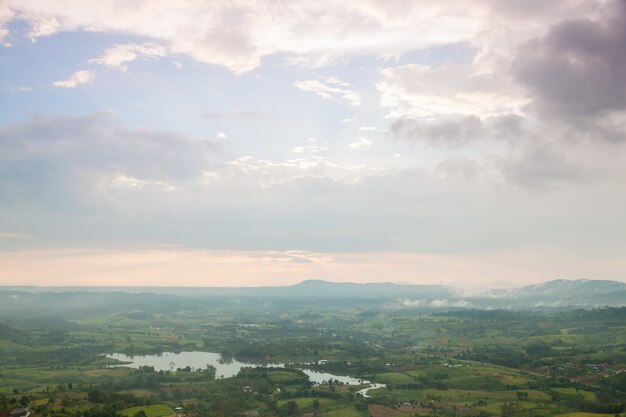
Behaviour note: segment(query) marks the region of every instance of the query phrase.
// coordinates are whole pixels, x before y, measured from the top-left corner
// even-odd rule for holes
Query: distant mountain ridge
[[[626,283],[617,281],[605,280],[590,280],[584,279],[572,280],[558,279],[543,283],[531,285],[514,289],[509,293],[509,298],[526,301],[524,302],[528,304],[539,306],[543,303],[547,306],[563,306],[567,305],[588,306],[611,305],[626,305]]]
[[[245,298],[255,305],[268,302],[283,306],[316,305],[330,308],[340,305],[368,306],[380,308],[413,308],[426,309],[459,308],[482,309],[521,309],[578,307],[587,308],[607,306],[626,306],[626,283],[608,280],[572,280],[559,279],[511,289],[489,289],[475,295],[468,295],[453,287],[441,285],[420,285],[387,283],[363,283],[333,282],[321,280],[307,280],[291,286],[237,288],[233,287],[12,287],[0,287],[0,302],[13,303],[30,301],[31,305],[46,294],[47,300],[54,300],[61,305],[68,299],[90,299],[93,303],[104,302],[109,294],[120,300],[129,300],[137,297],[149,303],[161,300],[171,302],[186,302],[192,305],[201,305],[207,301],[223,305],[235,305]]]
[[[451,287],[441,285],[423,284],[416,285],[406,284],[397,284],[388,282],[382,283],[363,283],[333,282],[321,280],[307,280],[288,287],[284,287],[283,293],[294,295],[323,296],[343,298],[345,297],[364,298],[372,298],[401,297],[411,295],[426,297],[447,297],[454,294],[455,290]]]

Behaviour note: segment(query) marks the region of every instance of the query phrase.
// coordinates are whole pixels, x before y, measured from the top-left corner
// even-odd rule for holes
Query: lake
[[[191,352],[164,352],[152,355],[127,355],[119,353],[107,354],[107,359],[108,357],[125,363],[119,366],[125,366],[136,369],[142,366],[151,366],[157,371],[173,371],[179,368],[185,368],[188,366],[194,370],[205,369],[207,365],[213,365],[216,369],[216,378],[226,378],[236,376],[243,367],[255,367],[259,366],[274,367],[286,367],[281,363],[271,363],[265,364],[242,362],[233,359],[227,361],[223,360],[220,354],[211,352],[189,351]],[[379,384],[372,384],[368,381],[361,380],[347,376],[334,375],[329,373],[297,368],[306,374],[313,383],[320,384],[330,379],[338,381],[345,384],[355,385],[370,384],[370,388],[365,388],[358,392],[367,398],[367,392],[371,389],[376,389],[385,385]]]

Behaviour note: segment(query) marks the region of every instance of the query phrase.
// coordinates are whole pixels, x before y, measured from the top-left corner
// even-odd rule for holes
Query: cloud
[[[506,145],[512,148],[532,138],[535,133],[528,131],[528,122],[524,117],[514,114],[504,114],[499,116],[495,116],[482,119],[475,115],[449,115],[445,117],[432,118],[403,117],[393,120],[389,127],[389,133],[392,138],[402,138],[427,143],[438,147],[443,146],[451,148],[458,148],[462,146],[484,142],[490,142],[501,145]]]
[[[120,243],[148,240],[208,248],[303,249],[314,251],[417,251],[439,253],[514,250],[524,247],[568,247],[575,255],[598,251],[623,254],[625,232],[623,225],[626,119],[624,101],[623,3],[612,1],[471,0],[422,2],[364,0],[358,4],[325,0],[314,2],[275,2],[240,0],[207,5],[193,0],[170,1],[70,1],[63,8],[56,2],[6,0],[0,6],[0,36],[5,44],[26,33],[34,42],[59,33],[88,32],[115,43],[89,54],[93,64],[122,71],[138,60],[163,59],[173,72],[172,60],[220,66],[238,75],[266,65],[284,72],[283,65],[315,67],[342,64],[324,71],[289,69],[299,77],[279,77],[279,81],[311,94],[309,101],[342,102],[349,111],[328,116],[346,122],[337,132],[309,131],[306,124],[287,123],[289,130],[267,140],[282,144],[281,153],[256,143],[215,140],[218,131],[240,136],[235,126],[212,126],[209,139],[165,131],[123,126],[110,115],[49,117],[37,116],[0,127],[0,231],[21,225],[43,245],[61,241],[80,245],[87,241]],[[405,138],[410,144],[376,142],[377,163],[371,163],[372,151],[355,152],[372,144],[366,137],[341,146],[333,145],[349,131],[364,134],[386,115],[390,138]],[[226,99],[226,107],[207,108],[206,124],[235,120],[255,121],[269,117],[249,109],[234,110],[239,103]],[[371,80],[377,80],[380,109],[372,101]],[[56,84],[66,87],[79,85],[71,78]],[[316,133],[322,140],[296,142]],[[232,78],[247,84],[255,75]],[[343,78],[303,75],[332,73]],[[416,260],[414,274],[425,273]],[[372,63],[382,68],[372,74]],[[396,151],[404,157],[393,160]]]
[[[1,188],[6,191],[5,200],[50,201],[65,201],[69,205],[81,206],[85,201],[111,198],[112,194],[120,190],[169,191],[176,187],[175,183],[199,176],[202,171],[210,167],[213,155],[217,154],[217,147],[210,141],[192,138],[170,132],[141,129],[127,129],[116,124],[112,114],[104,113],[80,116],[47,117],[36,115],[25,121],[0,127],[0,171],[3,177]]]
[[[8,23],[15,17],[15,13],[5,4],[7,3],[2,3],[0,6],[0,43],[5,47],[12,47],[11,43],[7,39],[10,34],[8,27]]]
[[[224,112],[205,112],[200,115],[206,119],[213,120],[227,120],[231,119],[236,120],[249,120],[260,119],[264,117],[264,114],[256,111],[248,110],[241,110],[237,110]]]
[[[291,152],[299,154],[315,154],[326,151],[330,149],[329,143],[325,143],[319,144],[315,137],[311,137],[306,140],[306,144],[302,146],[297,146],[292,148]]]
[[[482,118],[511,113],[520,113],[527,101],[522,90],[510,82],[506,73],[499,74],[488,72],[472,63],[449,64],[434,68],[425,65],[411,64],[386,68],[380,71],[383,79],[377,86],[381,96],[381,106],[389,110],[388,118],[406,117],[431,118],[454,115],[472,115]]]
[[[563,0],[555,4],[539,6],[540,2],[528,1],[521,6],[512,1],[476,0],[442,1],[418,4],[402,1],[382,3],[376,0],[365,0],[356,4],[331,1],[278,3],[264,0],[237,0],[210,5],[192,0],[181,0],[177,2],[138,0],[131,5],[122,0],[111,0],[105,5],[95,0],[71,1],[63,8],[52,2],[6,0],[0,7],[0,41],[10,37],[10,23],[20,20],[29,27],[27,35],[31,40],[64,32],[82,31],[115,34],[117,38],[132,40],[141,39],[162,45],[169,55],[183,55],[202,63],[223,66],[238,74],[254,70],[269,56],[280,56],[284,63],[317,67],[345,61],[356,56],[370,55],[389,60],[410,52],[443,45],[466,44],[485,53],[495,52],[506,55],[514,45],[523,40],[527,40],[558,19],[594,16],[600,1]]]
[[[589,173],[580,169],[580,167],[572,163],[564,153],[546,146],[535,146],[526,148],[520,154],[513,156],[505,157],[499,160],[500,166],[505,177],[516,183],[531,187],[538,186],[557,185],[565,182],[585,180]]]
[[[470,308],[474,305],[470,301],[461,299],[454,299],[450,300],[446,299],[418,299],[414,300],[406,299],[402,300],[401,304],[406,307],[425,307],[442,308],[446,307],[465,308]]]
[[[13,86],[15,87],[10,87],[10,91],[17,92],[29,92],[33,91],[33,88],[28,86]]]
[[[36,42],[38,38],[50,36],[56,33],[61,29],[61,25],[59,21],[56,17],[50,16],[41,16],[31,21],[31,28],[27,35],[32,42]]]
[[[349,84],[341,81],[335,78],[325,78],[323,82],[319,80],[299,80],[294,83],[294,86],[304,91],[313,93],[325,99],[330,99],[336,101],[342,101],[354,106],[361,106],[361,95]]]
[[[0,239],[19,239],[31,237],[30,235],[26,234],[17,233],[11,232],[0,232]]]
[[[70,88],[74,88],[80,85],[92,82],[95,78],[96,74],[95,71],[87,70],[82,70],[74,73],[69,79],[65,80],[56,81],[51,84],[57,87]]]
[[[428,141],[434,144],[442,143],[447,144],[457,144],[477,139],[484,135],[484,130],[482,121],[476,115],[470,115],[444,120],[439,119],[431,121],[405,117],[395,120],[390,126],[390,133],[394,136]]]
[[[168,51],[162,46],[155,43],[147,43],[142,45],[133,43],[116,44],[106,49],[100,57],[89,60],[89,62],[101,65],[113,69],[123,71],[127,71],[127,64],[141,57],[146,59],[159,58],[166,56]]]
[[[356,150],[362,150],[362,149],[370,147],[373,143],[373,141],[363,137],[358,137],[356,140],[349,144],[349,148]]]
[[[568,186],[575,184],[592,185],[599,187],[611,187],[622,182],[626,175],[626,153],[623,148],[612,143],[601,140],[573,140],[565,147],[563,141],[564,133],[555,130],[553,138],[543,138],[526,143],[504,155],[500,155],[494,159],[495,168],[499,170],[504,178],[513,183],[524,187],[542,190]]]
[[[622,46],[626,41],[626,3],[617,0],[602,2],[559,2],[544,10],[540,2],[488,2],[488,14],[494,17],[487,31],[470,40],[465,47],[476,47],[468,59],[434,65],[406,64],[380,69],[382,79],[377,86],[381,96],[381,105],[390,120],[389,137],[407,139],[456,153],[449,159],[465,158],[470,148],[483,154],[474,158],[480,168],[491,175],[497,170],[501,178],[517,185],[542,189],[584,183],[610,182],[624,173],[620,166],[626,156],[626,77],[621,69],[626,65],[626,56]]]
[[[347,56],[372,54],[384,57],[395,57],[409,51],[430,46],[461,41],[479,32],[480,25],[476,20],[481,11],[467,7],[470,2],[444,2],[428,5],[399,2],[384,4],[374,0],[366,0],[357,5],[326,0],[314,3],[302,2],[279,3],[261,0],[236,0],[223,3],[207,4],[193,0],[182,0],[178,2],[137,0],[131,5],[122,0],[113,0],[104,5],[96,0],[72,1],[64,7],[48,2],[6,0],[3,8],[5,15],[0,17],[4,38],[8,36],[8,23],[18,19],[29,26],[28,37],[32,40],[62,32],[86,31],[113,34],[131,39],[144,39],[164,45],[171,54],[183,54],[201,63],[221,65],[238,74],[250,71],[260,66],[264,57],[280,54],[285,57],[284,61],[304,65],[318,66],[340,61]]]
[[[472,159],[466,158],[455,158],[442,161],[437,164],[436,171],[440,176],[446,179],[451,179],[474,180],[481,174],[482,168],[479,163]]]
[[[136,178],[123,174],[113,174],[108,180],[109,186],[114,188],[123,189],[134,189],[141,190],[147,188],[154,188],[158,190],[167,191],[174,191],[177,189],[175,187],[167,183],[160,181],[154,181],[144,180]]]
[[[622,70],[626,65],[626,55],[623,46],[626,42],[626,4],[622,1],[607,2],[602,14],[596,18],[578,18],[563,21],[553,25],[544,35],[529,41],[518,50],[513,67],[513,72],[517,80],[527,88],[532,98],[532,105],[537,114],[561,119],[568,123],[598,132],[598,126],[609,119],[622,134],[626,129],[626,72]],[[623,138],[623,135],[608,135],[606,130],[599,138]]]
[[[377,132],[382,130],[377,127],[373,126],[361,126],[359,129],[359,131],[373,131]]]
[[[347,164],[341,164],[317,155],[318,149],[305,148],[302,152],[294,152],[299,153],[309,152],[313,154],[282,161],[273,161],[252,156],[245,156],[229,162],[226,166],[227,170],[222,174],[234,179],[248,178],[264,188],[279,186],[294,186],[304,179],[320,179],[332,181],[340,185],[348,186],[357,184],[366,178],[374,176],[382,176],[388,174],[387,170],[363,165]]]
[[[548,151],[527,152],[525,146],[505,157],[473,163],[473,155],[439,164],[432,169],[382,167],[342,160],[332,153],[306,151],[293,157],[239,155],[226,143],[164,131],[129,128],[119,124],[111,113],[98,115],[54,117],[34,116],[27,120],[0,127],[0,230],[14,230],[35,236],[27,242],[31,247],[61,241],[78,247],[89,241],[99,244],[124,245],[147,240],[193,247],[247,250],[295,249],[326,252],[393,251],[440,253],[470,253],[509,250],[530,246],[565,247],[581,253],[620,253],[626,231],[620,221],[626,197],[623,183],[625,158],[618,155],[607,163],[606,150],[576,147],[576,157],[565,155],[565,168],[559,165],[558,146],[544,163],[538,158]],[[589,178],[588,171],[615,179],[598,188],[590,182],[580,182],[549,171],[551,164]],[[532,172],[556,184],[546,192],[529,182]],[[15,247],[27,244],[21,239],[5,239],[1,245]],[[486,179],[482,170],[485,165],[496,172]],[[301,146],[325,146],[308,140]],[[507,175],[505,184],[497,174]]]
[[[515,115],[529,122],[525,133],[537,138],[541,131],[558,130],[564,132],[567,125],[574,127],[563,140],[574,137],[578,140],[604,140],[622,142],[626,131],[626,77],[621,69],[626,65],[626,58],[622,46],[626,41],[626,6],[622,0],[587,2],[565,1],[544,10],[537,2],[525,2],[524,7],[512,2],[486,2],[488,15],[492,16],[492,23],[483,22],[486,31],[467,41],[468,51],[475,48],[469,59],[435,65],[409,64],[381,69],[382,80],[377,86],[381,96],[381,106],[388,111],[387,118],[399,120],[411,120],[411,130],[420,130],[422,135],[429,126],[454,129],[464,117],[476,117],[481,120],[507,115]],[[405,121],[400,121],[396,127],[407,128]]]

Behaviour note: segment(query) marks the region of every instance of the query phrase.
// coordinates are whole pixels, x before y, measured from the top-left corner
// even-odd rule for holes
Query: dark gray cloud
[[[453,159],[443,160],[437,165],[436,170],[438,174],[447,179],[475,180],[481,173],[481,168],[476,161],[468,158],[455,158]]]
[[[478,158],[479,164],[472,168],[455,154],[438,166],[437,171],[445,177],[480,178],[472,170],[494,170],[507,182],[529,188],[544,189],[567,185],[617,181],[624,176],[623,165],[626,151],[626,72],[626,0],[611,0],[604,2],[565,1],[551,3],[546,11],[547,17],[541,15],[543,1],[517,2],[508,1],[492,2],[493,10],[508,19],[518,19],[522,24],[533,22],[538,36],[508,50],[505,58],[488,61],[494,73],[500,74],[517,88],[511,97],[528,98],[519,115],[514,112],[490,117],[480,116],[480,109],[469,109],[461,116],[441,114],[434,118],[401,117],[390,124],[390,135],[451,148],[489,143],[494,154]],[[404,85],[422,85],[418,76],[412,73],[412,79],[403,80]]]
[[[508,155],[497,160],[497,165],[504,177],[514,183],[525,187],[534,188],[542,188],[556,186],[561,184],[584,181],[589,173],[577,166],[569,160],[564,152],[545,146],[540,146],[534,145],[525,147],[517,154]]]
[[[579,15],[584,15],[597,8],[597,2],[585,0],[562,0],[558,1],[530,0],[521,1],[517,0],[485,0],[491,11],[500,17],[510,18],[523,21],[527,19],[535,21],[540,17],[552,18],[552,16],[567,16],[568,14]]]
[[[599,217],[594,214],[605,207],[605,201],[567,186],[538,196],[531,191],[512,187],[502,187],[489,181],[470,181],[483,178],[480,164],[461,158],[440,163],[434,176],[426,170],[408,169],[361,177],[359,181],[341,181],[323,174],[333,166],[327,162],[322,170],[307,168],[308,161],[281,162],[239,158],[237,165],[224,159],[211,166],[209,160],[216,157],[211,144],[178,134],[121,128],[109,114],[78,117],[36,118],[2,128],[0,144],[0,230],[35,236],[25,244],[23,239],[13,239],[4,245],[77,246],[98,244],[123,245],[146,241],[218,249],[358,251],[411,251],[466,252],[539,245],[561,245],[571,241],[572,232],[585,237],[580,245],[602,246],[606,236],[623,243],[623,229],[606,224],[605,219],[620,219],[625,193],[614,187],[610,206]],[[558,158],[539,150],[528,158],[501,162],[510,177],[528,181],[530,174],[562,180],[561,174],[549,170],[559,166]],[[277,176],[264,185],[261,176]],[[176,190],[168,192],[163,183],[170,183]],[[213,174],[203,180],[206,170]]]
[[[195,179],[203,169],[210,167],[218,149],[213,143],[165,131],[123,128],[115,122],[113,114],[103,113],[83,116],[66,116],[48,117],[33,115],[27,120],[0,127],[0,202],[10,206],[20,206],[24,204],[43,205],[76,212],[83,210],[101,209],[103,200],[110,199],[110,190],[140,189],[145,190],[173,190],[177,182]],[[109,200],[108,205],[117,203]]]
[[[435,145],[457,145],[480,138],[485,132],[482,121],[476,115],[470,115],[444,120],[426,121],[415,118],[407,117],[400,118],[394,121],[390,126],[390,132],[392,136],[425,141]]]
[[[553,25],[545,35],[530,41],[519,50],[513,66],[514,76],[528,89],[533,99],[533,105],[539,115],[564,118],[570,123],[587,123],[608,112],[626,110],[626,0],[616,0],[607,3],[602,18],[595,20],[585,18],[571,19]]]
[[[515,142],[521,138],[529,135],[524,117],[514,114],[505,114],[500,116],[494,116],[482,119],[475,115],[449,117],[426,121],[418,118],[404,117],[395,120],[390,124],[389,132],[392,137],[402,138],[420,141],[424,141],[436,146],[457,146],[488,139]]]
[[[42,162],[55,166],[60,170],[66,172],[81,168],[100,171],[119,170],[127,174],[156,179],[183,178],[197,175],[200,170],[209,164],[211,155],[218,151],[216,145],[206,140],[199,140],[183,135],[165,131],[142,129],[129,129],[117,125],[111,112],[81,116],[68,116],[48,117],[34,115],[26,121],[13,123],[0,128],[0,169],[17,172],[10,167],[35,165]]]

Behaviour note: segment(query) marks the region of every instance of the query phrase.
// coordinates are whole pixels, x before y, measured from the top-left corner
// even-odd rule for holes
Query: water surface
[[[206,369],[207,365],[213,365],[216,369],[216,378],[226,378],[236,376],[243,367],[285,367],[284,363],[265,363],[241,362],[234,359],[225,361],[220,354],[211,352],[190,351],[177,353],[167,352],[151,355],[128,355],[117,353],[105,355],[109,358],[124,362],[124,366],[137,369],[142,366],[151,366],[157,371],[174,371],[188,366],[194,370]],[[308,376],[311,382],[321,384],[331,379],[346,384],[354,385],[369,384],[369,381],[360,380],[352,377],[338,375],[306,369],[299,369]],[[380,384],[371,384],[371,386],[360,391],[361,395],[367,396],[367,391],[384,386]]]

